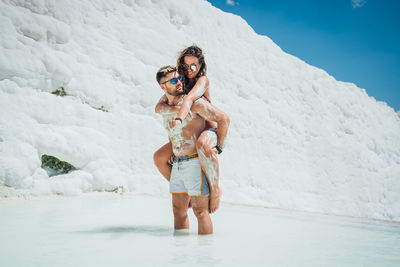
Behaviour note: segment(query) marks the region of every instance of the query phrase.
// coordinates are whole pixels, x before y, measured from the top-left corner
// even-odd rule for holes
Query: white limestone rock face
[[[400,115],[383,102],[378,102],[355,85],[337,81],[324,71],[309,65],[294,56],[285,53],[266,36],[257,35],[243,19],[214,8],[210,3],[200,0],[133,1],[79,0],[66,1],[46,0],[37,1],[3,0],[0,4],[0,196],[65,194],[74,195],[89,191],[107,191],[122,187],[127,191],[168,196],[168,185],[153,165],[152,156],[154,151],[167,142],[167,135],[160,117],[154,114],[154,107],[162,93],[155,80],[155,73],[160,66],[175,63],[178,51],[194,43],[204,49],[213,104],[229,114],[231,121],[227,146],[220,158],[221,182],[224,201],[327,213],[400,221]],[[40,157],[44,154],[53,155],[76,166],[79,170],[57,177],[48,177],[41,169]],[[68,94],[64,98],[50,93],[63,87]],[[108,112],[98,110],[102,105]]]

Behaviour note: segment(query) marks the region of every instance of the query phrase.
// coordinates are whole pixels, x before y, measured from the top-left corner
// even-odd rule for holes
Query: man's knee
[[[173,204],[173,213],[175,217],[177,217],[182,218],[187,216],[187,205],[186,207],[182,205],[174,203]]]
[[[193,207],[193,211],[195,215],[197,218],[201,218],[204,217],[209,216],[208,208],[203,206],[202,207],[194,206]]]

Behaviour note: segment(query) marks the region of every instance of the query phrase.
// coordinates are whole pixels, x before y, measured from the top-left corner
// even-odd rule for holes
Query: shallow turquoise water
[[[197,236],[197,224],[190,210],[191,229],[189,235],[174,235],[172,227],[172,215],[170,199],[166,199],[135,195],[95,194],[76,198],[45,198],[26,200],[0,200],[0,266],[169,266],[173,265],[192,266],[359,266],[400,266],[400,224],[376,221],[252,207],[225,205],[212,217],[214,224],[214,234],[209,236]]]

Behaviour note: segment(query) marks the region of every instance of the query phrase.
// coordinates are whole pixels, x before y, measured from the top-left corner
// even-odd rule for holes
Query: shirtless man
[[[175,156],[170,179],[170,193],[172,193],[172,200],[174,219],[174,226],[175,230],[189,229],[189,223],[187,213],[189,201],[191,201],[193,211],[198,221],[198,234],[212,234],[213,228],[209,212],[209,195],[210,191],[207,179],[201,169],[196,150],[196,141],[205,127],[205,120],[215,121],[218,125],[217,129],[218,133],[218,143],[222,147],[226,136],[229,124],[229,117],[224,113],[203,99],[199,99],[194,102],[191,108],[191,116],[187,116],[180,125],[170,128],[167,122],[176,117],[179,111],[185,97],[181,79],[174,66],[164,66],[157,73],[157,81],[164,92],[168,100],[167,104],[173,107],[168,113],[163,113],[164,124],[167,130]],[[213,151],[215,157],[218,152],[217,149]]]

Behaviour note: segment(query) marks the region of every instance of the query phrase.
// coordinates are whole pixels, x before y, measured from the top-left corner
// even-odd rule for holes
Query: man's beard
[[[176,90],[172,92],[167,92],[171,95],[174,96],[178,96],[184,94],[184,92],[182,91],[176,91]]]
[[[169,94],[173,96],[178,96],[184,94],[183,87],[182,87],[179,89],[175,88],[171,89],[167,88],[168,94]]]

